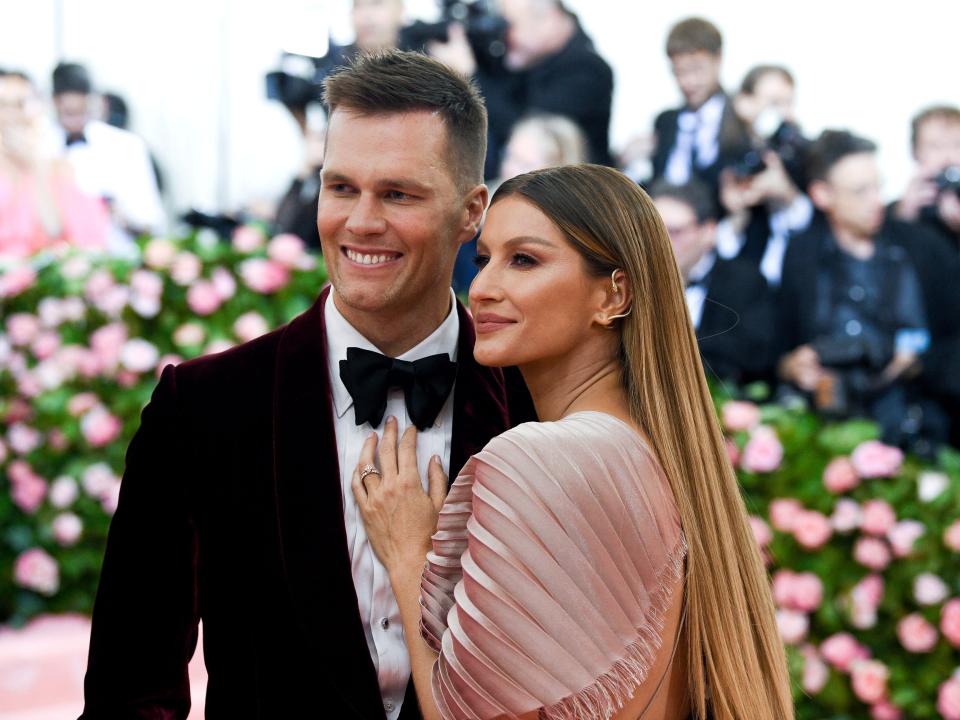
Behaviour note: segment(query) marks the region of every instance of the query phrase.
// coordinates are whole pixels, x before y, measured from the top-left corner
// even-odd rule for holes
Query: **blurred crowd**
[[[707,374],[739,385],[763,380],[782,400],[801,395],[828,417],[870,417],[881,426],[884,441],[928,457],[945,443],[960,444],[960,107],[918,107],[911,126],[914,175],[897,200],[884,204],[874,144],[850,129],[830,129],[808,138],[795,111],[796,77],[783,65],[756,65],[733,90],[720,85],[724,49],[721,31],[705,18],[686,18],[672,26],[663,44],[682,102],[658,115],[649,133],[642,128],[621,153],[612,153],[608,138],[615,77],[595,44],[561,0],[500,0],[494,5],[445,1],[439,22],[404,24],[403,0],[353,0],[354,43],[331,47],[323,58],[284,54],[279,69],[266,77],[266,95],[286,106],[303,134],[305,152],[301,168],[280,199],[216,218],[190,212],[187,221],[227,234],[238,224],[255,218],[277,233],[296,233],[311,247],[319,248],[315,216],[323,157],[322,81],[357,53],[397,47],[422,50],[477,81],[490,113],[486,177],[490,185],[531,169],[587,161],[619,166],[654,198],[672,240]],[[52,84],[56,123],[51,129],[36,85],[23,73],[0,70],[0,255],[25,256],[59,241],[124,253],[138,234],[162,232],[166,223],[160,199],[162,176],[143,140],[125,129],[127,113],[121,97],[97,92],[84,67],[64,62],[54,70]],[[454,285],[465,290],[473,275],[473,247],[465,247],[457,266]]]

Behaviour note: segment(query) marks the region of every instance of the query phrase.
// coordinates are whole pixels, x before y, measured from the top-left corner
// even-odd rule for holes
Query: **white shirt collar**
[[[714,249],[704,254],[693,266],[688,274],[688,286],[700,283],[712,269],[716,261],[717,253]]]
[[[334,299],[335,291],[332,287],[324,307],[328,363],[335,413],[339,419],[353,406],[353,399],[340,378],[338,361],[346,359],[347,347],[356,347],[376,352],[381,351],[349,323],[336,306]],[[411,361],[432,355],[446,353],[452,361],[456,361],[459,341],[459,319],[456,296],[451,288],[451,308],[445,320],[425,339],[414,347],[396,358]]]

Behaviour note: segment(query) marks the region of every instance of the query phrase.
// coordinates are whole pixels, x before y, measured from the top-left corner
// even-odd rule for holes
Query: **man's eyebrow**
[[[390,177],[377,180],[376,184],[378,188],[397,188],[406,189],[419,194],[425,194],[433,192],[433,187],[419,182],[411,178],[388,178]],[[349,176],[339,171],[324,171],[322,178],[328,183],[339,183],[341,182],[350,184],[353,182]]]

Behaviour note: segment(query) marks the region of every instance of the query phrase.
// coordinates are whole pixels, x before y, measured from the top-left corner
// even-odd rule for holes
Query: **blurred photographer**
[[[782,66],[762,65],[749,70],[733,102],[733,107],[751,137],[720,175],[720,199],[727,215],[718,227],[718,253],[724,258],[738,257],[756,266],[772,287],[779,286],[783,260],[790,237],[807,229],[813,216],[813,205],[800,188],[804,185],[803,168],[809,143],[803,136],[795,120],[795,84],[791,73]]]
[[[434,40],[426,44],[428,53],[461,73],[475,78],[485,99],[489,120],[488,152],[485,173],[487,179],[496,178],[510,131],[520,118],[532,112],[542,112],[565,116],[577,123],[587,138],[590,161],[610,165],[612,161],[609,151],[609,129],[613,90],[613,75],[610,67],[595,50],[593,43],[582,28],[576,15],[567,9],[560,0],[499,0],[498,7],[506,24],[505,42],[499,57],[495,42],[490,50],[471,42],[469,28],[459,23],[450,23],[446,43]],[[454,5],[483,5],[476,3],[454,3]]]
[[[827,130],[810,148],[808,194],[823,217],[817,217],[808,232],[793,239],[786,253],[778,302],[778,374],[783,380],[810,394],[815,407],[829,417],[870,417],[880,425],[884,441],[927,456],[950,437],[950,413],[960,395],[960,382],[956,371],[960,357],[960,285],[960,259],[951,256],[946,247],[914,225],[885,219],[874,143],[844,131]]]
[[[934,106],[924,110],[913,118],[911,135],[913,156],[918,166],[901,199],[892,205],[892,211],[897,218],[909,222],[918,222],[945,240],[954,251],[960,251],[960,108],[949,106]]]

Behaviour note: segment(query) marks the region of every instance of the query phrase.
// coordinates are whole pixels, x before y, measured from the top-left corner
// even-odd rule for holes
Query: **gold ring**
[[[375,474],[382,477],[381,472],[374,466],[369,464],[364,466],[361,470],[360,475],[360,481],[362,482],[365,478],[367,476],[371,474]]]

